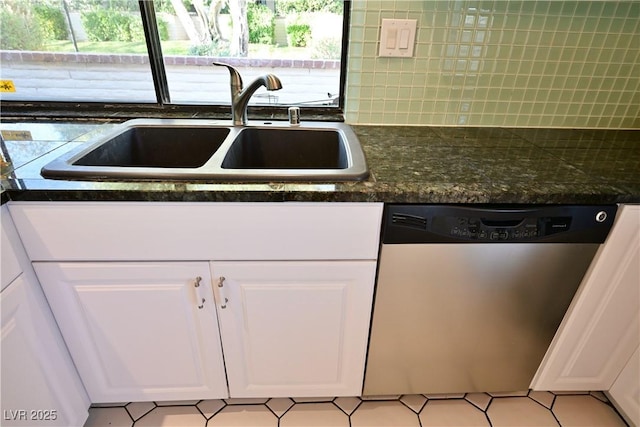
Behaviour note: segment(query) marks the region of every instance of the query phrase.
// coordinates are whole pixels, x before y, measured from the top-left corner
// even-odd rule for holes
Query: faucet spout
[[[272,74],[268,74],[260,76],[243,89],[243,83],[240,73],[233,67],[227,64],[215,62],[212,65],[228,67],[230,75],[230,84],[232,108],[232,114],[233,126],[238,125],[242,126],[247,124],[247,109],[249,100],[256,90],[262,86],[270,91],[279,90],[283,87],[279,78]]]

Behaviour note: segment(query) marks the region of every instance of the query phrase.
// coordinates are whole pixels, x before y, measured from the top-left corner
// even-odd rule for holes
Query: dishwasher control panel
[[[537,238],[569,230],[571,225],[572,217],[559,217],[527,218],[501,221],[475,217],[464,217],[441,216],[433,218],[431,231],[443,235],[448,235],[459,238],[486,241],[520,241]]]
[[[385,217],[383,233],[383,243],[442,243],[453,242],[466,243],[563,242],[603,243],[613,223],[617,206],[532,206],[519,208],[494,206],[404,205],[388,205],[385,209]]]

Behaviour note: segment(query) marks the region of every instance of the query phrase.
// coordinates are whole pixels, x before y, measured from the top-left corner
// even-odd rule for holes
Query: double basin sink
[[[349,126],[338,122],[304,122],[299,126],[291,126],[286,122],[264,122],[249,126],[235,126],[219,121],[180,119],[134,119],[117,126],[112,132],[61,156],[43,167],[41,172],[44,177],[58,179],[125,179],[237,181],[358,181],[366,179],[369,174],[363,151],[357,138]]]

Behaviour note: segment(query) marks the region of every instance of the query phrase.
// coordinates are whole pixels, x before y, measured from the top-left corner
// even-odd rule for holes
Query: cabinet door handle
[[[220,276],[216,285],[214,285],[214,295],[216,300],[220,306],[221,309],[226,309],[228,300],[223,294],[224,290],[224,284],[226,279],[224,276]]]
[[[200,304],[198,305],[198,309],[203,309],[204,307],[205,299],[202,294],[204,291],[204,287],[200,285],[202,281],[202,277],[199,276],[195,278],[194,288],[195,287],[196,288],[196,292],[198,301],[200,301]]]

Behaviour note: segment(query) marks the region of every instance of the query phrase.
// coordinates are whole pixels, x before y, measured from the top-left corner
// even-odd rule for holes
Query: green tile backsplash
[[[345,114],[348,122],[355,124],[387,124],[477,126],[640,128],[640,1],[508,1],[354,0],[352,4]],[[380,23],[383,18],[418,19],[414,58],[385,58],[377,56]]]

